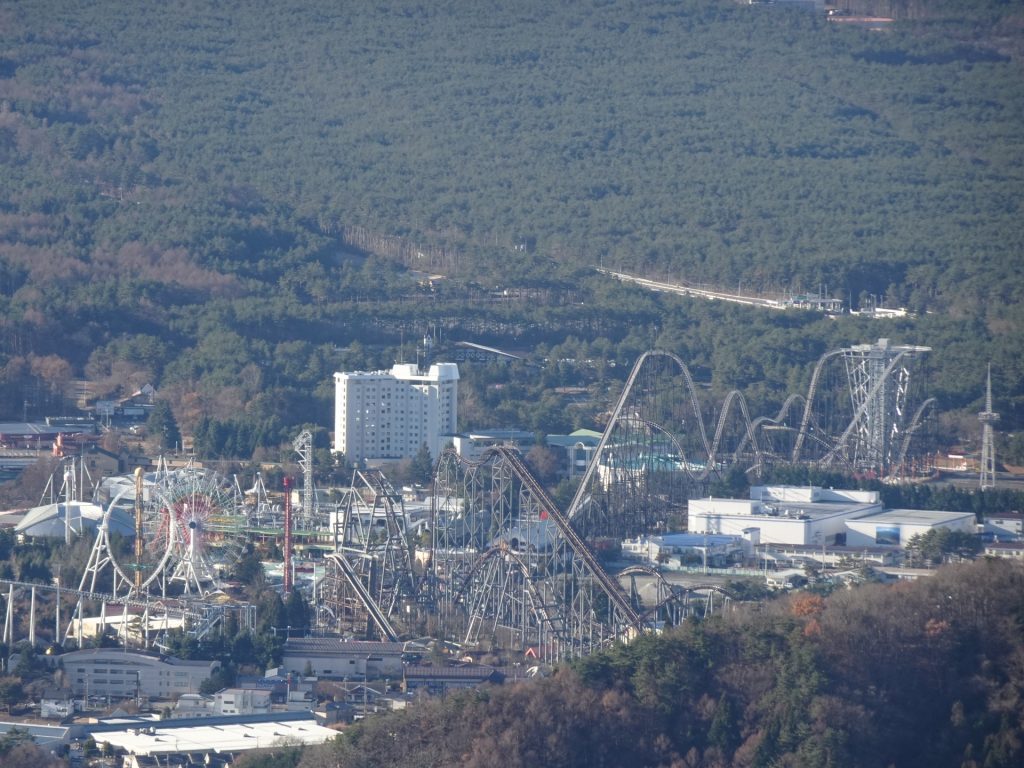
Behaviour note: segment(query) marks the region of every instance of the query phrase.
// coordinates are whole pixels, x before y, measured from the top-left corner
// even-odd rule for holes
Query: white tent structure
[[[103,519],[104,509],[100,506],[89,502],[79,501],[61,501],[32,508],[15,527],[15,533],[26,536],[39,537],[65,538],[69,527],[73,536],[79,536],[86,530],[96,530]],[[112,531],[130,537],[134,537],[134,525],[127,512],[123,510],[112,510],[109,523]]]

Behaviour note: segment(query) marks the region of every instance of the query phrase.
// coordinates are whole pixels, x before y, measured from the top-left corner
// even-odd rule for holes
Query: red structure
[[[292,515],[291,492],[291,478],[286,476],[283,480],[284,494],[284,544],[283,585],[284,595],[289,594],[292,588],[292,570],[291,565],[292,543]]]

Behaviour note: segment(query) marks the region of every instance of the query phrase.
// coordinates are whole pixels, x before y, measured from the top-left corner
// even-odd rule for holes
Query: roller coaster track
[[[565,641],[565,628],[560,616],[556,622],[548,605],[538,590],[527,565],[504,541],[495,546],[490,548],[474,562],[471,568],[466,574],[462,583],[456,591],[453,598],[453,603],[459,603],[465,596],[472,582],[490,560],[500,557],[515,564],[523,575],[525,586],[532,602],[534,609],[542,624],[547,625],[551,630],[553,636]]]
[[[385,499],[383,506],[390,540],[400,542],[401,546],[392,548],[398,555],[399,561],[396,569],[410,598],[416,596],[417,592],[416,576],[414,571],[412,546],[409,542],[404,523],[400,525],[394,504],[396,500],[401,504],[401,497],[380,470],[356,472],[379,497]],[[401,588],[400,587],[392,592],[392,605],[388,606],[389,611],[393,609]]]
[[[71,595],[80,601],[92,601],[110,604],[125,605],[131,608],[146,609],[151,610],[155,608],[172,612],[185,617],[197,618],[203,615],[202,611],[191,601],[180,600],[173,598],[161,598],[157,600],[147,601],[134,596],[120,596],[86,590],[61,587],[51,584],[24,582],[0,579],[0,588],[7,589],[13,586],[16,590],[27,589],[39,591],[56,592],[63,596]]]
[[[800,459],[800,455],[810,422],[811,415],[815,397],[824,365],[829,359],[843,354],[847,350],[839,349],[827,353],[819,359],[813,372],[811,381],[805,401],[805,406],[799,429],[792,453],[792,463],[797,464]]]
[[[396,642],[399,637],[387,617],[370,594],[347,558],[341,553],[331,553],[325,558],[335,563],[377,627],[381,634],[387,641]]]
[[[634,423],[642,425],[645,428],[663,435],[672,444],[680,458],[683,471],[692,479],[696,480],[703,479],[706,473],[695,475],[691,470],[688,465],[685,452],[675,435],[674,435],[662,426],[652,421],[635,416],[620,418],[619,424],[630,424]]]
[[[850,435],[857,427],[878,393],[886,384],[891,373],[896,367],[909,354],[906,352],[898,352],[887,365],[878,379],[870,389],[862,402],[855,412],[849,424],[837,441],[831,453],[824,458],[826,462],[833,460],[844,448]]]
[[[788,416],[789,412],[797,401],[806,401],[803,395],[797,394],[791,394],[784,402],[774,418],[766,416],[759,417],[752,422],[752,428],[755,432],[765,423],[770,423],[774,425],[779,425],[783,423]]]
[[[642,618],[645,622],[649,622],[652,617],[656,616],[658,612],[670,605],[679,601],[691,595],[701,592],[708,592],[720,594],[728,600],[735,599],[734,595],[727,590],[718,585],[712,584],[696,584],[685,586],[673,591],[668,597],[650,608],[644,611]]]
[[[904,464],[912,436],[920,428],[924,412],[930,407],[934,407],[937,402],[936,398],[928,398],[917,409],[905,433],[898,457],[898,465],[901,466]]]
[[[740,449],[749,439],[756,458],[755,464],[759,466],[763,464],[763,458],[756,436],[745,399],[738,390],[732,390],[728,394],[724,402],[717,426],[709,457],[705,475],[716,465],[718,452],[726,423],[730,414],[730,407],[735,400],[740,410],[745,428],[744,436],[734,455],[734,461],[738,460]]]
[[[636,362],[617,402],[606,427],[592,459],[565,513],[565,519],[570,520],[579,514],[584,505],[584,500],[590,495],[589,488],[612,433],[618,420],[622,415],[644,363],[648,357],[655,355],[664,355],[676,361],[682,370],[691,392],[693,391],[693,380],[682,359],[671,352],[652,350],[643,353]],[[708,448],[708,436],[703,427],[703,422],[700,418],[700,411],[694,398],[693,402],[703,444]]]
[[[763,429],[764,425],[769,424],[781,430],[798,434],[798,428],[786,426],[784,423],[789,412],[795,403],[805,399],[802,395],[792,393],[786,400],[774,418],[765,416],[759,417],[752,422],[752,431],[756,434]],[[832,452],[835,446],[814,432],[804,432],[804,438],[810,440],[821,447],[825,453]],[[854,467],[847,457],[839,455],[834,457],[842,461],[848,470],[852,472]],[[747,439],[745,436],[737,449],[737,454],[741,453]]]
[[[59,586],[51,584],[24,582],[0,579],[0,589],[5,592],[27,590],[56,593],[58,601],[61,597],[68,596],[75,598],[76,606],[67,627],[65,637],[71,634],[73,625],[82,618],[83,603],[88,601],[108,605],[116,605],[140,611],[147,615],[154,613],[179,618],[191,625],[190,633],[201,640],[222,617],[218,614],[213,614],[209,611],[210,605],[204,601],[195,601],[164,597],[154,600],[145,600],[130,592],[123,595],[117,595]]]
[[[754,437],[752,424],[743,395],[736,389],[728,394],[723,406],[723,410],[718,422],[715,435],[706,464],[700,472],[694,473],[691,469],[684,450],[676,437],[664,427],[652,421],[634,416],[621,418],[619,423],[638,423],[651,430],[662,434],[673,445],[681,459],[682,469],[687,476],[696,481],[703,480],[710,476],[717,464],[717,456],[725,426],[728,420],[732,403],[736,400],[745,424],[745,432],[741,445],[745,445],[748,440],[752,442],[760,464],[762,460],[761,453]],[[734,455],[734,460],[738,458],[738,449]]]
[[[788,417],[789,412],[797,401],[805,401],[805,398],[799,394],[791,394],[784,402],[775,417],[761,416],[752,421],[749,430],[749,436],[745,434],[738,445],[736,453],[740,454],[745,447],[748,439],[753,440],[756,436],[764,423],[776,426],[782,425]],[[759,452],[759,447],[755,442],[755,452],[759,457],[763,455]]]
[[[599,443],[594,453],[595,458],[588,466],[565,516],[571,521],[578,516],[589,494],[588,487],[618,424],[632,420],[637,420],[665,434],[677,448],[688,476],[695,480],[705,480],[715,471],[726,425],[734,407],[738,408],[744,425],[744,434],[733,456],[735,461],[749,441],[755,456],[755,465],[761,465],[765,461],[756,437],[756,423],[751,420],[745,398],[737,389],[728,393],[716,426],[713,440],[709,442],[692,375],[683,360],[673,353],[661,350],[651,350],[643,354],[636,362],[626,382]],[[693,412],[701,443],[707,460],[702,470],[695,473],[686,465],[684,453],[678,441],[665,427],[638,416],[624,416],[623,413],[629,403],[635,385],[646,362],[652,357],[664,357],[675,363],[685,382],[686,394]],[[790,396],[783,408],[778,419],[788,410],[794,398]]]
[[[522,462],[514,449],[503,447],[495,447],[487,451],[499,456],[510,464],[518,478],[544,507],[573,551],[584,563],[598,582],[609,599],[620,612],[625,621],[639,633],[643,631],[642,622],[622,589],[621,585],[606,572],[591,549],[572,526],[567,516],[563,515],[555,503]]]
[[[653,567],[644,565],[634,565],[628,567],[616,574],[616,578],[640,575],[655,579],[659,585],[669,596],[643,611],[640,615],[643,622],[648,623],[650,618],[663,608],[670,604],[679,600],[688,594],[699,592],[715,592],[731,600],[737,599],[733,593],[717,584],[707,583],[688,585],[674,585],[666,579],[663,574]]]

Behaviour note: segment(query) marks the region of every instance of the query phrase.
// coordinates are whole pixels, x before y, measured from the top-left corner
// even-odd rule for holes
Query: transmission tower
[[[994,444],[993,423],[999,420],[999,414],[992,411],[991,364],[988,367],[985,410],[979,413],[978,417],[983,426],[982,435],[982,445],[980,473],[980,488],[984,490],[995,486],[995,451]]]

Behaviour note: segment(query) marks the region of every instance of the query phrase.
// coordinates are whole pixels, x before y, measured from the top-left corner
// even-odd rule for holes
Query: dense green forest
[[[326,747],[246,756],[239,765],[368,768],[379,766],[489,766],[735,768],[799,767],[1010,768],[1024,761],[1024,677],[1021,669],[1024,573],[1018,564],[986,560],[910,584],[865,586],[824,597],[802,593],[646,638],[585,659],[547,679],[422,702],[408,712],[368,719]]]
[[[329,425],[333,369],[389,365],[425,333],[510,346],[527,354],[530,364],[465,370],[460,420],[475,427],[516,425],[550,432],[592,424],[637,355],[656,344],[683,355],[715,398],[738,386],[763,413],[806,386],[814,360],[831,347],[883,337],[932,346],[925,378],[946,413],[949,441],[974,438],[988,361],[1003,427],[1018,429],[1024,416],[1024,224],[1024,79],[1017,51],[1024,15],[1021,2],[889,2],[886,12],[904,19],[883,33],[829,22],[823,14],[715,0],[616,0],[583,2],[315,4],[193,1],[137,5],[84,1],[53,4],[7,1],[0,9],[0,419],[66,409],[68,382],[88,376],[98,396],[153,381],[206,455],[248,458],[275,452],[300,424]],[[870,293],[920,314],[887,324],[803,314],[774,315],[642,293],[593,273],[595,263],[641,274],[750,290],[824,289],[857,305]],[[573,410],[553,390],[570,384],[591,388],[592,404]],[[1024,456],[1019,438],[1002,448]],[[421,271],[448,276],[427,284]]]

